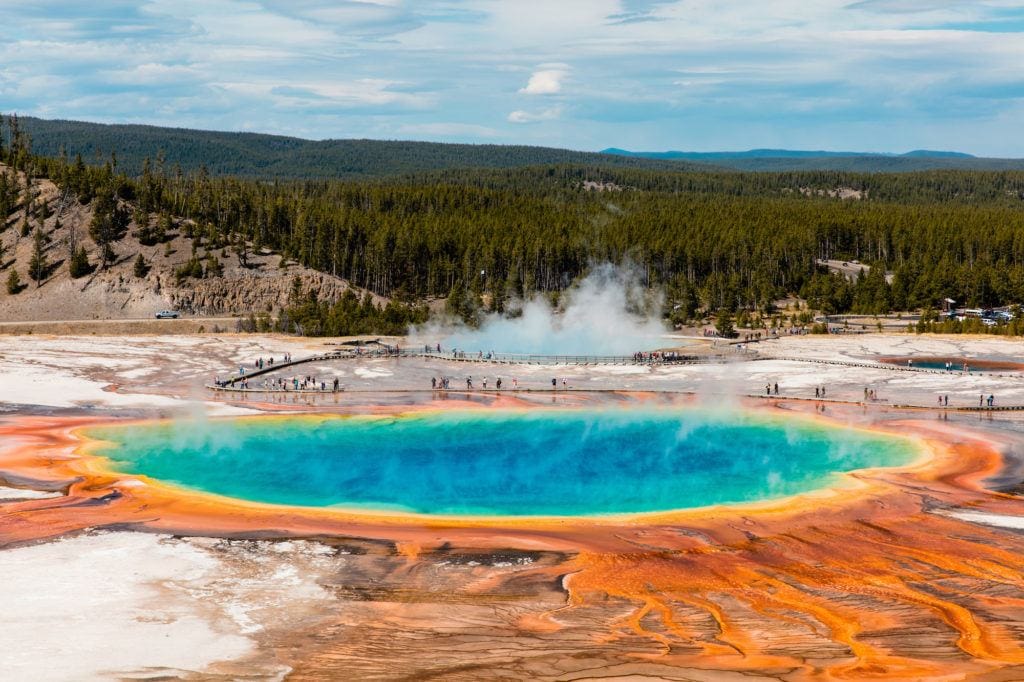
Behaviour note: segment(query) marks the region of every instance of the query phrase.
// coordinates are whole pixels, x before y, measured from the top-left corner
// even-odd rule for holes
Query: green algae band
[[[661,511],[767,499],[827,486],[836,474],[862,468],[905,464],[916,455],[912,442],[858,430],[827,427],[810,421],[769,419],[742,413],[717,414],[695,411],[621,411],[447,412],[394,417],[250,418],[193,423],[159,423],[97,429],[90,436],[111,442],[102,452],[123,472],[143,475],[194,489],[253,501],[306,506],[330,506],[459,515],[591,515]]]

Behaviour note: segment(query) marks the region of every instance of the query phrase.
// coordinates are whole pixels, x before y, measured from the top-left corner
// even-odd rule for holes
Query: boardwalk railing
[[[751,357],[755,354],[750,351],[731,350],[727,353],[714,356],[700,356],[675,353],[645,353],[639,356],[627,355],[595,355],[488,353],[445,350],[439,351],[422,347],[408,347],[402,348],[382,347],[358,352],[352,351],[345,357],[409,357],[432,358],[450,361],[465,362],[509,364],[565,365],[692,364],[708,362],[717,362],[733,357]]]
[[[403,349],[403,355],[433,358],[459,362],[484,362],[508,364],[574,365],[616,365],[641,364],[641,360],[632,356],[568,355],[497,353],[444,352],[407,350]]]

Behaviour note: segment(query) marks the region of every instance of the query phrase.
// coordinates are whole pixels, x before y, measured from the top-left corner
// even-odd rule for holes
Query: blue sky
[[[882,151],[953,149],[982,155],[1024,157],[1024,0],[761,0],[372,0],[0,0],[0,110],[46,117],[269,132],[313,138],[344,137],[536,144],[595,150],[603,148],[714,150],[765,147]]]

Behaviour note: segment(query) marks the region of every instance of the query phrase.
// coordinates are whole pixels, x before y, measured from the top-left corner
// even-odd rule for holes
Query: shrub
[[[21,282],[20,276],[16,270],[12,269],[7,279],[6,286],[8,294],[14,295],[19,293],[24,287]]]
[[[72,253],[69,263],[69,273],[72,278],[78,278],[91,273],[93,268],[89,261],[87,252],[84,247],[80,246]]]

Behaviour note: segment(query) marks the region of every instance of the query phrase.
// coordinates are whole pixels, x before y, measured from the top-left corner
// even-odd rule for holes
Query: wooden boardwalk
[[[252,379],[288,368],[310,363],[330,361],[381,358],[409,358],[432,359],[450,362],[503,365],[543,365],[584,366],[613,365],[692,364],[705,364],[726,361],[731,356],[678,356],[654,359],[629,356],[614,356],[511,354],[504,353],[484,354],[474,354],[430,351],[404,348],[398,349],[376,349],[370,351],[338,350],[267,365],[260,369],[246,369],[244,374],[233,375],[225,379],[222,385],[207,385],[212,390],[258,390],[254,389],[239,389],[234,385],[245,379]],[[321,393],[325,391],[306,389],[310,392]]]

